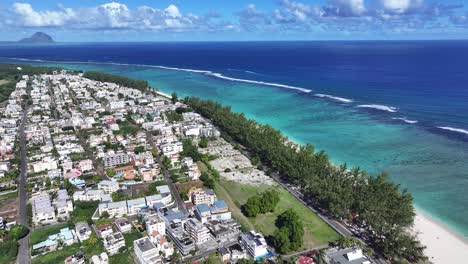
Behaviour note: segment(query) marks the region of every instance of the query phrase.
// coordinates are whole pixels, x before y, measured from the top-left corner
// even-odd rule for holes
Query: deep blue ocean
[[[297,142],[311,144],[326,151],[334,162],[362,167],[372,173],[387,171],[393,180],[413,192],[416,207],[464,237],[468,237],[468,116],[468,41],[409,41],[401,42],[354,42],[178,42],[156,43],[77,43],[32,46],[28,45],[0,45],[0,61],[9,62],[61,66],[74,69],[97,70],[148,80],[152,86],[166,92],[176,91],[180,96],[197,96],[216,100],[261,122],[270,124]]]

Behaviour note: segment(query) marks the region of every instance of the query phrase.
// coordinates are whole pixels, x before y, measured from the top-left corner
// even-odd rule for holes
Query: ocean
[[[71,69],[96,70],[147,80],[153,86],[166,93],[177,92],[179,97],[194,96],[218,101],[262,123],[270,124],[298,143],[310,143],[318,150],[325,150],[333,161],[363,168],[373,174],[383,171],[388,172],[393,180],[413,194],[417,208],[463,237],[468,238],[468,113],[468,41],[401,41],[318,42],[172,42],[150,43],[63,43],[49,45],[0,45],[0,61],[9,62],[60,66]]]

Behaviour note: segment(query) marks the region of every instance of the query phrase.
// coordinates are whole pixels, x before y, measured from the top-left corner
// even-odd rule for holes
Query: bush
[[[11,239],[16,241],[24,237],[29,233],[29,229],[27,227],[18,224],[12,227],[9,232],[9,236]]]

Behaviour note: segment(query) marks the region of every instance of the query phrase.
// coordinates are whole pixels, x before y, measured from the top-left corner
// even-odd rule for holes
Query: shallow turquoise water
[[[212,99],[231,106],[234,111],[243,112],[249,117],[263,123],[267,123],[280,130],[298,143],[310,143],[318,149],[325,150],[334,162],[341,163],[346,162],[351,166],[359,166],[372,173],[383,171],[389,172],[392,179],[411,191],[415,198],[416,206],[463,236],[468,237],[468,201],[466,193],[468,189],[468,154],[466,143],[428,132],[420,127],[408,124],[389,123],[368,112],[323,100],[300,92],[265,86],[226,81],[199,74],[143,67],[129,66],[78,64],[53,64],[64,67],[87,70],[92,69],[148,80],[151,85],[167,93],[175,91],[180,97],[189,96],[197,96],[207,99]]]

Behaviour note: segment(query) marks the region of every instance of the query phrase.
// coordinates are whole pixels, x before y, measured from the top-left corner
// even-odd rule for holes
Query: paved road
[[[26,105],[22,115],[22,119],[19,131],[20,143],[20,157],[21,161],[20,168],[20,172],[18,189],[19,203],[19,223],[25,226],[28,226],[27,211],[27,206],[28,196],[26,188],[27,174],[26,142],[25,134],[24,131],[26,122],[27,114],[29,106]],[[18,254],[17,263],[22,264],[28,264],[32,261],[30,260],[29,243],[29,235],[19,241],[19,247]]]
[[[186,214],[188,213],[185,204],[181,198],[178,190],[171,178],[169,173],[167,169],[163,169],[162,171],[170,189],[173,196],[177,204],[179,210],[184,213]],[[151,133],[146,131],[147,141],[150,143],[151,147],[157,150],[158,149],[153,139],[153,137]],[[160,158],[158,158],[159,168],[164,168]]]
[[[314,208],[307,203],[304,199],[303,195],[296,189],[292,187],[292,186],[281,180],[280,180],[278,176],[272,176],[273,179],[278,182],[281,186],[287,190],[308,208],[316,214],[337,232],[343,236],[350,237],[355,237],[355,234],[345,226],[341,223],[327,216],[322,214]],[[388,263],[382,258],[370,258],[374,263],[383,264]]]

